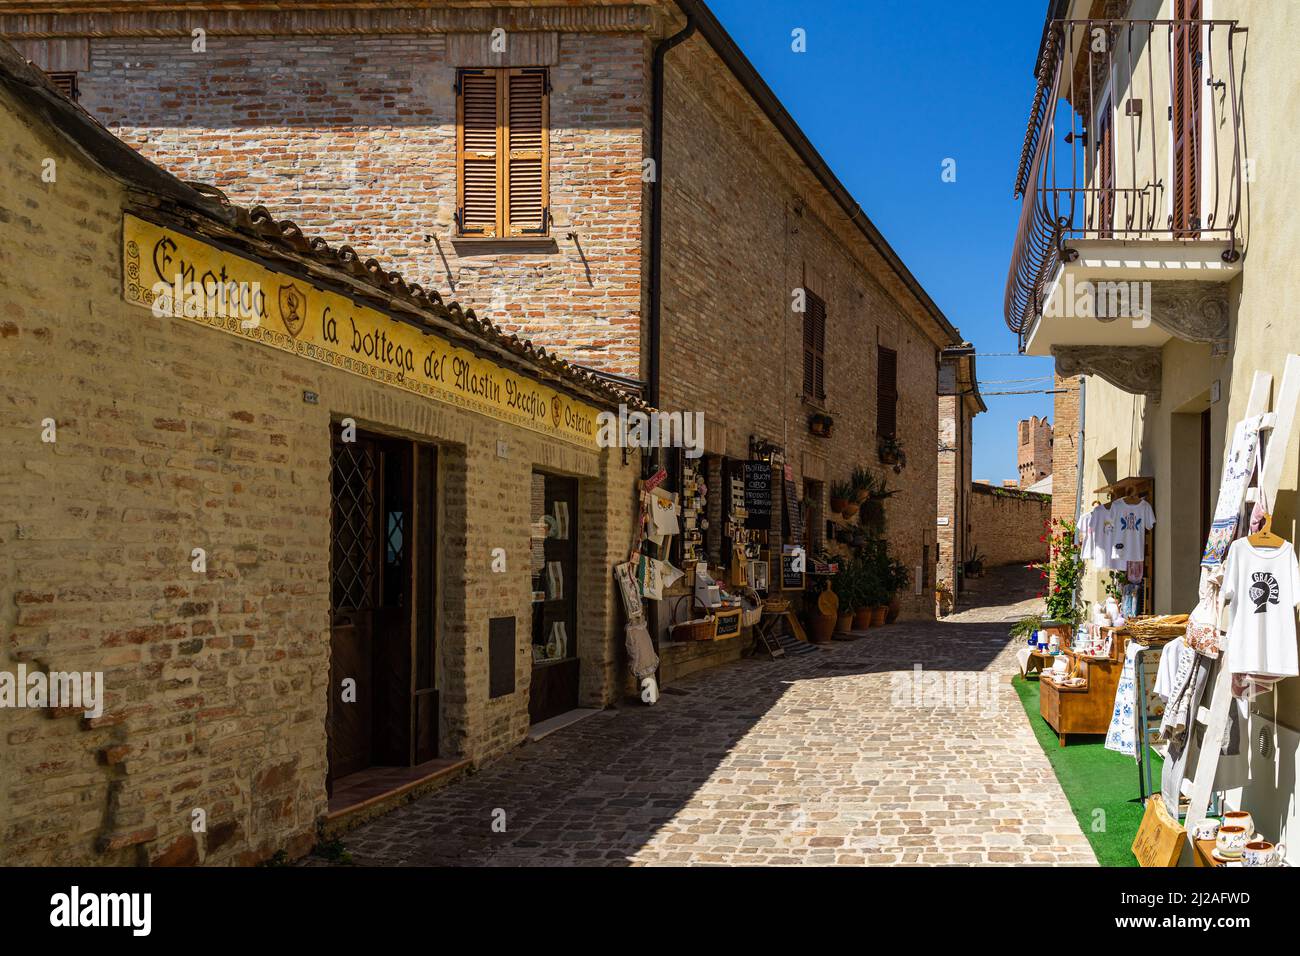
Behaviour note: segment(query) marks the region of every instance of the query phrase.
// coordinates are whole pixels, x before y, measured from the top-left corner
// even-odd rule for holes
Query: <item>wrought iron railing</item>
[[[1209,239],[1223,242],[1222,258],[1229,263],[1239,258],[1243,168],[1239,73],[1233,44],[1237,21],[1184,19],[1180,20],[1058,20],[1047,24],[1038,81],[1014,191],[1023,201],[1005,292],[1004,310],[1008,327],[1022,339],[1041,311],[1046,288],[1062,262],[1078,256],[1069,243],[1077,239]]]

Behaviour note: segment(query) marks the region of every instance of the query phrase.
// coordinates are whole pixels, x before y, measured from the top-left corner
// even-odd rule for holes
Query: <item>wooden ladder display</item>
[[[1290,354],[1287,358],[1280,390],[1271,413],[1267,411],[1273,378],[1269,373],[1255,372],[1244,418],[1262,416],[1254,484],[1246,489],[1246,503],[1262,501],[1271,509],[1275,501],[1300,396],[1300,355]],[[1205,727],[1201,748],[1198,753],[1185,822],[1186,842],[1182,858],[1185,863],[1195,854],[1195,835],[1198,825],[1205,819],[1213,792],[1220,756],[1220,744],[1227,729],[1231,700],[1231,672],[1226,647],[1220,658],[1207,709],[1196,701],[1196,721]]]

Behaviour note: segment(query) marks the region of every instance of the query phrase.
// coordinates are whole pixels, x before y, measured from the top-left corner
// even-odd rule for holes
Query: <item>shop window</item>
[[[897,381],[897,351],[878,346],[877,405],[877,435],[879,439],[891,439],[897,437],[897,404],[898,400]]]
[[[826,304],[816,295],[805,288],[806,302],[803,331],[803,394],[806,399],[816,402],[822,402],[826,397],[824,379],[826,324]]]
[[[461,69],[457,77],[457,229],[460,236],[492,238],[542,236],[548,234],[549,81],[546,69]]]

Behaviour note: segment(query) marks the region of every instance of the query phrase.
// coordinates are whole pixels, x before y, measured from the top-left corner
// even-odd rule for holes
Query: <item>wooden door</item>
[[[374,440],[359,434],[354,442],[341,442],[336,434],[332,452],[331,479],[332,514],[331,533],[331,656],[327,731],[329,762],[329,782],[372,765],[373,759],[373,613],[376,603],[377,569],[375,560],[379,494],[379,450]]]

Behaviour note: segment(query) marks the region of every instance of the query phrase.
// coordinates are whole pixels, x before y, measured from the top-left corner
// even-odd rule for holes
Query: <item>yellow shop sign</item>
[[[125,214],[123,229],[123,292],[125,300],[180,319],[210,327],[367,378],[583,446],[596,447],[598,409],[455,346],[440,337],[348,299],[176,231]]]

